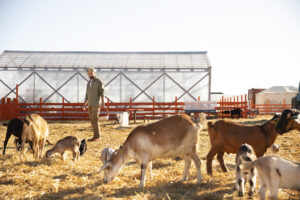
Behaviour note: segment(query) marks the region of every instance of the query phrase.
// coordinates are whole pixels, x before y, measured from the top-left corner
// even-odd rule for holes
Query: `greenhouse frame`
[[[184,52],[90,52],[68,51],[4,51],[0,56],[0,92],[1,98],[16,98],[16,84],[19,88],[18,95],[20,102],[39,102],[41,97],[43,102],[61,102],[62,97],[68,103],[83,102],[85,94],[88,77],[86,71],[87,67],[94,67],[97,71],[97,75],[103,82],[105,86],[105,95],[107,100],[111,102],[128,102],[130,98],[135,102],[151,102],[154,97],[156,102],[171,102],[177,97],[177,101],[191,102],[200,100],[211,101],[211,66],[206,51]]]

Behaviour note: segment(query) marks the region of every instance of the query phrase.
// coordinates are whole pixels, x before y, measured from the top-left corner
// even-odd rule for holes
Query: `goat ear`
[[[112,166],[112,165],[111,161],[109,161],[105,163],[101,168],[99,172],[99,173],[108,167]]]

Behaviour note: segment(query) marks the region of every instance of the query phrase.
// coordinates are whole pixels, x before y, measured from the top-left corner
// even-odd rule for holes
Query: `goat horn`
[[[112,164],[110,163],[112,162],[106,162],[101,168],[99,171],[99,173]]]

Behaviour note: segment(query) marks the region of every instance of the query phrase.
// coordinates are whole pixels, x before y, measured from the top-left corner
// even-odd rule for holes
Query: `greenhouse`
[[[61,98],[70,103],[83,102],[85,94],[88,77],[85,70],[89,67],[94,67],[97,71],[97,76],[102,80],[105,85],[105,97],[111,102],[128,102],[130,98],[135,102],[145,102],[152,101],[153,97],[158,102],[167,102],[174,101],[175,97],[180,101],[188,102],[197,101],[199,97],[203,100],[211,100],[211,66],[206,51],[184,52],[95,52],[41,51],[4,51],[0,56],[0,92],[1,98],[16,98],[16,84],[18,88],[19,101],[24,102],[39,102],[41,97],[43,102],[61,102]]]

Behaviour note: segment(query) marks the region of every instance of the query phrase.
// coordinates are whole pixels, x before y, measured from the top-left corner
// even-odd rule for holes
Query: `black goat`
[[[3,151],[3,155],[5,155],[5,152],[8,141],[11,135],[14,135],[16,137],[15,142],[18,151],[19,148],[17,147],[21,145],[21,140],[23,128],[24,122],[22,120],[14,118],[6,124],[2,124],[5,126],[7,126],[7,130],[5,139],[4,144]],[[32,143],[31,146],[32,148]]]
[[[234,116],[238,116],[236,117],[241,118],[242,110],[243,109],[238,108],[237,109],[227,110],[226,110],[221,113],[226,114],[230,114],[231,118],[234,118]]]

